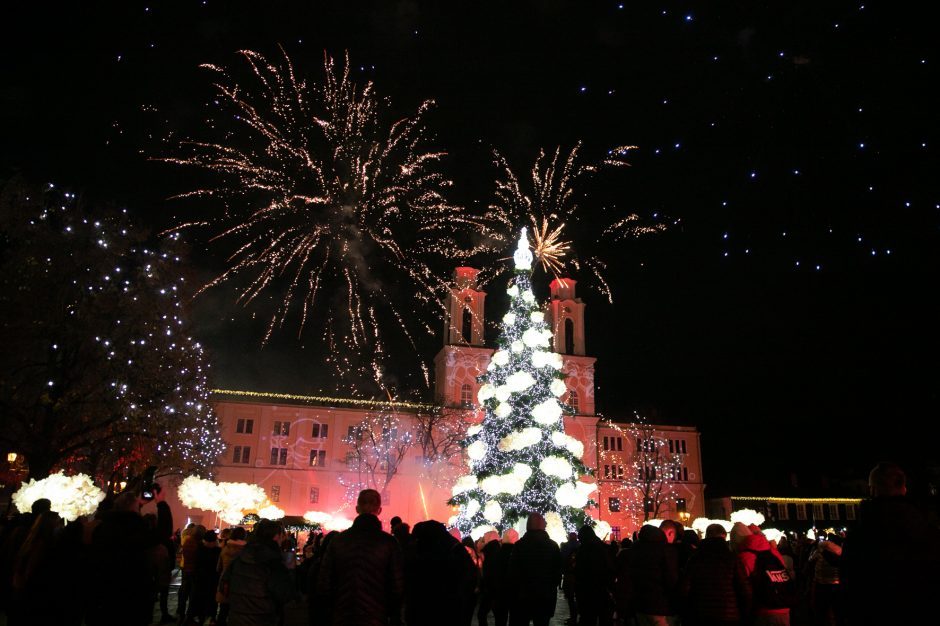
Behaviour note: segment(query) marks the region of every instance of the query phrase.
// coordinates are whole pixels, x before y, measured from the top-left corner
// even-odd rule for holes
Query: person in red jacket
[[[740,523],[736,523],[732,533],[738,535],[737,548],[737,557],[744,570],[750,587],[751,609],[751,625],[756,626],[789,626],[790,622],[791,586],[782,557],[759,530],[755,531],[745,527],[737,528]]]

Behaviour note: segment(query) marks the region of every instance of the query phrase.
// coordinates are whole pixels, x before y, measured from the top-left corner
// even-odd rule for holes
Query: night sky
[[[706,482],[718,491],[765,491],[787,486],[794,471],[803,490],[820,490],[863,475],[879,460],[897,459],[919,476],[937,460],[939,308],[936,302],[940,201],[937,69],[940,63],[932,21],[897,3],[754,3],[500,2],[250,3],[207,2],[75,3],[69,8],[30,2],[4,8],[0,60],[0,179],[17,172],[36,182],[55,182],[100,202],[117,202],[156,233],[214,207],[167,199],[198,184],[189,173],[149,160],[167,154],[167,135],[198,134],[212,90],[200,63],[236,65],[235,51],[247,48],[275,56],[283,45],[300,73],[318,80],[325,51],[339,58],[348,50],[355,77],[391,99],[394,111],[407,116],[429,97],[438,103],[426,120],[448,157],[445,170],[455,180],[454,199],[471,209],[492,200],[495,174],[489,151],[497,147],[521,173],[527,171],[539,150],[584,140],[583,154],[596,159],[614,146],[632,143],[631,168],[599,177],[581,227],[602,223],[601,206],[668,220],[669,231],[603,250],[615,303],[608,304],[588,275],[574,277],[588,306],[587,349],[597,362],[597,407],[605,416],[627,418],[637,409],[654,421],[695,425],[702,431]],[[292,326],[262,349],[263,323],[233,303],[230,290],[218,290],[193,303],[198,332],[210,348],[218,387],[310,393],[331,388],[330,373],[319,363],[316,333],[297,339]],[[192,270],[197,279],[210,278],[223,261],[216,249],[196,239]],[[403,352],[400,385],[417,387],[414,358]],[[502,286],[492,285],[489,318],[503,315]],[[425,342],[428,360],[439,346],[440,338]]]

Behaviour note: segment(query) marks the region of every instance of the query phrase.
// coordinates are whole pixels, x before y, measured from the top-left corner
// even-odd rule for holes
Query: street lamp
[[[18,458],[18,454],[15,452],[9,452],[7,455],[7,460],[10,465],[14,464]]]

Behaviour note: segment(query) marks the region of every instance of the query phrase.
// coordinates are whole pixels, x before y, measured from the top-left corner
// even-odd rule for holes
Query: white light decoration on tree
[[[200,509],[219,513],[223,520],[231,524],[236,524],[240,522],[246,511],[257,510],[265,505],[267,497],[262,487],[253,484],[228,482],[217,483],[193,475],[183,480],[176,493],[185,507]],[[229,521],[237,516],[237,520],[233,522]]]
[[[537,423],[545,425],[551,425],[556,423],[561,417],[563,410],[560,404],[553,398],[549,398],[534,406],[531,411],[531,416]]]
[[[493,525],[485,524],[476,527],[470,531],[470,535],[474,542],[481,538],[488,532],[497,530]]]
[[[692,521],[691,528],[694,530],[702,537],[704,537],[708,526],[714,524],[718,524],[722,526],[726,533],[730,533],[733,523],[726,520],[711,519],[703,517],[699,517]]]
[[[460,477],[454,485],[452,489],[452,495],[456,495],[475,488],[478,486],[478,481],[476,475],[466,475]]]
[[[516,340],[511,343],[510,348],[511,352],[516,354],[520,353],[525,349],[526,345],[521,340]]]
[[[762,533],[769,542],[775,542],[779,543],[780,539],[786,534],[777,529],[771,528],[765,528],[760,530]]]
[[[546,474],[566,480],[572,477],[573,469],[570,463],[564,458],[556,456],[550,456],[543,458],[539,465],[539,469]]]
[[[535,385],[536,381],[534,377],[529,372],[521,371],[508,376],[506,380],[506,385],[512,393],[519,393],[524,391]],[[563,381],[561,384],[564,385]]]
[[[486,454],[486,444],[481,439],[471,444],[467,449],[467,454],[470,459],[474,461],[482,460]]]
[[[555,445],[566,448],[570,452],[577,458],[581,458],[584,451],[584,446],[581,441],[560,431],[553,431],[551,435],[552,440]]]
[[[517,248],[513,256],[515,267],[517,271],[523,271],[528,272],[531,268],[533,256],[531,252],[526,234],[526,227],[522,227],[520,238],[517,244]]]
[[[515,431],[510,433],[500,440],[498,447],[499,451],[507,452],[516,451],[536,444],[542,439],[543,433],[542,428],[532,427],[528,427],[519,431]]]
[[[478,382],[493,389],[478,396],[484,413],[481,431],[468,434],[464,444],[478,483],[476,487],[463,489],[470,484],[461,482],[449,504],[460,507],[455,526],[463,536],[494,524],[502,529],[513,527],[532,512],[542,513],[551,527],[552,536],[563,541],[566,533],[592,521],[583,509],[592,504],[590,497],[597,486],[578,479],[591,473],[581,460],[583,446],[574,446],[564,432],[563,413],[569,409],[561,404],[555,391],[564,386],[561,355],[549,351],[552,334],[533,294],[528,269],[517,269],[507,292],[510,296],[510,316],[504,316],[501,335],[487,371]],[[502,520],[495,522],[488,515],[498,502]],[[472,506],[472,502],[487,502],[488,511]],[[516,352],[510,348],[516,342],[522,342],[523,350]],[[526,251],[528,244],[523,237],[517,247]],[[505,387],[512,392],[505,399],[500,392]]]
[[[550,386],[550,390],[554,396],[559,397],[563,396],[567,391],[567,385],[561,380],[554,380]]]
[[[610,524],[603,520],[598,520],[595,525],[595,533],[601,540],[605,541],[610,538],[612,532],[612,528]]]
[[[483,511],[483,517],[488,521],[494,524],[499,524],[502,520],[503,514],[501,505],[496,500],[490,500],[485,504]]]
[[[495,391],[495,387],[490,384],[485,384],[480,387],[477,396],[478,400],[481,404],[492,397],[494,397]]]
[[[507,401],[510,397],[512,392],[509,387],[510,386],[504,384],[496,387],[494,392],[494,396],[498,402],[502,403]]]
[[[28,513],[35,501],[44,498],[48,499],[51,504],[50,509],[68,523],[82,516],[94,513],[105,497],[105,493],[93,483],[90,477],[84,474],[67,476],[61,471],[38,481],[34,479],[24,483],[12,496],[13,503],[21,513]]]
[[[470,436],[474,435],[478,433],[482,430],[482,425],[477,424],[471,426],[467,428],[467,435]]]
[[[732,523],[740,522],[747,526],[752,525],[760,526],[764,523],[765,519],[764,515],[752,509],[743,509],[732,512],[730,518]]]

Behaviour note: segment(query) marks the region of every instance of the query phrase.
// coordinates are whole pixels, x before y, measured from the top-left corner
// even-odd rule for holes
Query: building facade
[[[477,284],[477,269],[462,267],[455,270],[452,290],[447,299],[443,346],[435,358],[435,404],[402,403],[227,390],[214,391],[226,451],[217,466],[216,480],[254,483],[263,487],[272,503],[294,516],[313,510],[353,519],[355,494],[362,485],[377,488],[383,495],[383,522],[396,515],[411,523],[427,519],[447,520],[455,512],[447,505],[453,478],[467,470],[457,441],[466,427],[483,419],[477,402],[478,377],[485,372],[493,350],[484,346],[484,293]],[[584,302],[576,295],[574,279],[552,280],[545,316],[553,330],[555,350],[563,355],[568,393],[563,399],[578,412],[565,416],[565,431],[584,443],[584,463],[595,472],[599,490],[595,496],[599,506],[591,514],[610,523],[616,536],[629,534],[642,523],[645,512],[627,504],[638,498],[628,471],[635,472],[640,446],[631,423],[601,419],[594,411],[594,358],[585,353]],[[689,427],[653,426],[654,437],[680,461],[672,468],[657,516],[689,520],[704,514],[703,483],[698,431]],[[201,511],[178,511],[181,517],[212,524],[211,515]]]

